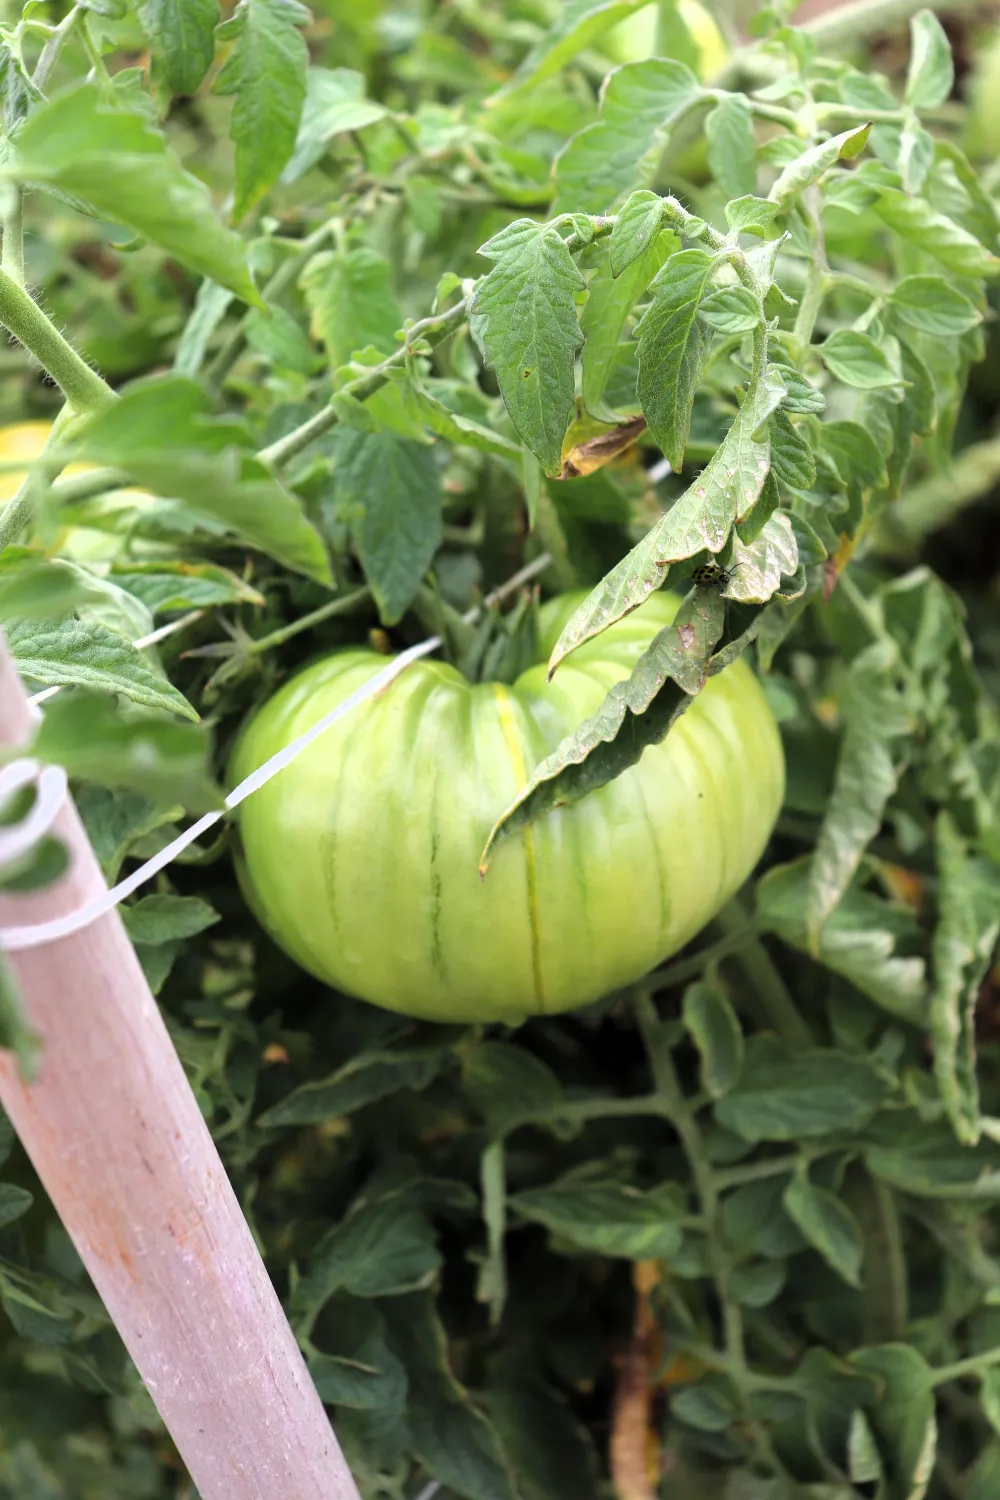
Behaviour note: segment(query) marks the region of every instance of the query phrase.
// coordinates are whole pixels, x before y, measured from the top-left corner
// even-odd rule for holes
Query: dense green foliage
[[[684,653],[667,626],[622,689],[553,751],[498,820],[501,840],[607,783],[666,733],[718,664],[743,656],[780,722],[789,769],[785,808],[757,873],[684,957],[575,1014],[503,1028],[416,1023],[332,993],[273,947],[246,907],[234,877],[235,828],[187,853],[124,916],[365,1499],[546,1500],[989,1500],[1000,1483],[1000,1268],[992,1206],[1000,1193],[995,950],[1000,922],[1000,758],[992,489],[1000,475],[993,324],[1000,229],[986,111],[970,131],[945,29],[925,11],[897,36],[899,3],[793,31],[782,0],[751,19],[753,41],[708,79],[688,3],[659,5],[654,56],[627,58],[633,0],[316,0],[244,0],[223,18],[215,0],[33,0],[0,27],[0,319],[14,343],[0,354],[0,421],[54,421],[48,448],[0,446],[4,480],[27,462],[27,477],[0,513],[0,623],[31,688],[54,687],[34,753],[67,766],[107,878],[163,846],[188,813],[213,806],[238,726],[303,662],[339,644],[388,651],[440,633],[446,658],[474,678],[512,682],[536,648],[534,600],[464,619],[490,588],[535,559],[543,591],[589,590],[554,648],[553,668],[669,580],[692,624]],[[0,1193],[0,1496],[30,1500],[194,1500],[190,1481],[10,1131]],[[4,1039],[30,1064],[32,1040],[2,969]],[[60,852],[47,844],[5,882],[51,880]],[[720,563],[724,588],[691,589],[695,572]],[[163,623],[174,628],[154,649],[132,646]]]

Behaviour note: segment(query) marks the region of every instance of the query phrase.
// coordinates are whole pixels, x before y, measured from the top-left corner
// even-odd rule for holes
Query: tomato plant
[[[992,59],[966,9],[874,0],[797,22],[792,6],[625,0],[315,0],[33,0],[0,22],[0,370],[0,627],[42,715],[33,753],[64,765],[109,882],[142,867],[243,773],[401,658],[406,668],[123,903],[122,915],[365,1500],[988,1500],[1000,1476],[998,1333],[1000,770],[996,488],[1000,483],[996,327],[1000,232],[989,95]],[[0,1495],[193,1500],[184,1467],[19,1146],[0,1128]],[[0,1043],[22,1051],[30,1031],[0,954]]]

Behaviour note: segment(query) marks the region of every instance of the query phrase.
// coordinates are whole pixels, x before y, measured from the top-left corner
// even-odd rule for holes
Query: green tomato
[[[548,684],[543,664],[528,669],[513,686],[470,683],[448,664],[424,660],[410,666],[389,688],[339,720],[289,766],[242,805],[239,874],[249,903],[269,932],[303,967],[336,988],[397,1012],[439,1021],[508,1022],[579,1006],[637,979],[688,941],[745,881],[762,853],[783,799],[784,765],[778,729],[755,676],[742,660],[713,677],[664,740],[612,783],[518,831],[499,847],[484,881],[477,865],[491,826],[525,784],[534,765],[599,707],[611,686],[626,677],[655,634],[675,617],[677,598],[657,593],[634,613],[576,651]],[[387,664],[385,656],[350,648],[320,659],[291,680],[250,720],[235,751],[230,776],[239,781],[305,731]],[[546,657],[583,594],[558,598],[543,606],[541,647]]]

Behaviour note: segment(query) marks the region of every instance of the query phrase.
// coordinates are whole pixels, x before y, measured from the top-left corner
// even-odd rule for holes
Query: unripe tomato
[[[547,684],[543,664],[528,669],[513,686],[471,684],[448,664],[425,660],[412,665],[386,690],[346,715],[242,806],[239,875],[250,905],[269,932],[303,967],[338,989],[392,1010],[439,1021],[521,1021],[530,1015],[564,1011],[637,979],[691,938],[749,876],[770,834],[783,797],[784,763],[777,727],[752,670],[741,660],[713,678],[663,741],[611,784],[513,834],[498,847],[484,882],[476,870],[490,827],[527,781],[532,767],[594,711],[677,610],[678,599],[656,593],[637,611],[576,651]],[[238,782],[320,719],[385,665],[385,656],[349,648],[320,659],[293,678],[248,722],[234,755],[230,775]],[[546,657],[583,594],[555,599],[542,608],[542,651]]]
[[[606,33],[600,44],[602,51],[617,63],[639,61],[657,55],[658,4],[650,4],[639,9]],[[720,28],[709,10],[697,0],[677,0],[676,10],[699,54],[694,69],[702,80],[710,78],[722,68],[729,56],[729,49]]]
[[[992,164],[1000,154],[1000,32],[995,30],[978,39],[974,52],[973,72],[966,83],[966,96],[969,102],[965,126],[965,145],[973,158]]]
[[[124,539],[110,532],[88,527],[70,527],[61,529],[52,551],[80,562],[114,561],[125,549]],[[0,427],[0,462],[19,460],[30,462],[41,455],[53,424],[44,420],[29,420]],[[13,498],[26,476],[27,470],[0,471],[0,509]],[[63,473],[67,476],[83,473],[93,465],[69,464]],[[146,499],[146,491],[119,491],[133,502],[141,495]]]

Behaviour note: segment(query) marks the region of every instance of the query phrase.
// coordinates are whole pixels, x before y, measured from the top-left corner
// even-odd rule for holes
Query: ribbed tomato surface
[[[491,826],[529,777],[532,767],[599,706],[610,686],[626,676],[655,633],[674,617],[678,599],[656,593],[641,608],[572,655],[548,684],[542,663],[525,672],[514,685],[471,684],[448,664],[427,660],[412,665],[384,692],[344,717],[241,808],[241,878],[250,904],[273,936],[304,968],[343,991],[400,1012],[433,1019],[519,1022],[529,1015],[567,1010],[635,980],[691,938],[747,878],[764,848],[783,797],[784,769],[779,734],[761,689],[748,665],[738,661],[712,680],[663,741],[611,784],[521,830],[500,846],[484,882],[477,864]],[[385,665],[384,656],[349,648],[312,664],[284,686],[250,721],[233,756],[232,778],[238,781],[303,732]],[[583,594],[551,600],[542,610],[544,660]]]

